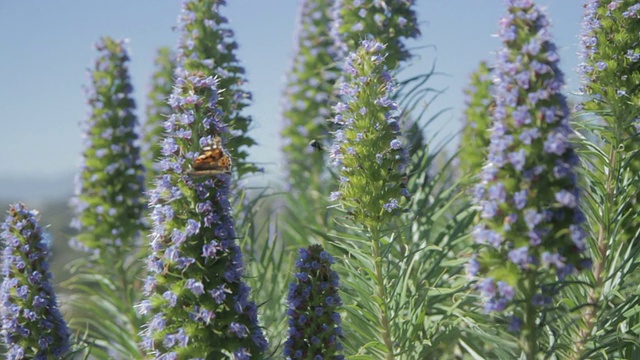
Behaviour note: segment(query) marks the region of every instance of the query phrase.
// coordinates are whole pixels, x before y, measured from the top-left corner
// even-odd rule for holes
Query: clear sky
[[[0,178],[57,178],[70,176],[76,171],[82,151],[80,125],[89,113],[81,87],[88,84],[87,71],[96,55],[93,45],[102,35],[130,39],[130,73],[135,90],[139,119],[144,122],[145,95],[153,69],[153,61],[157,47],[177,45],[177,35],[172,30],[179,12],[180,1],[160,0],[121,0],[99,1],[75,0],[0,0]],[[250,134],[260,143],[252,152],[252,160],[263,164],[269,177],[278,176],[281,159],[279,134],[281,127],[279,102],[285,73],[291,61],[298,0],[229,0],[224,13],[230,20],[240,46],[238,56],[245,66],[255,101],[249,112],[254,117],[254,127]],[[482,59],[492,60],[492,53],[501,46],[494,36],[499,18],[505,13],[504,0],[415,0],[423,37],[410,44],[422,48],[410,71],[416,73],[427,71],[435,60],[437,72],[446,74],[433,79],[431,87],[448,89],[432,106],[433,110],[453,108],[437,123],[451,133],[460,129],[463,106],[462,91],[470,74]],[[576,74],[578,43],[583,0],[539,0],[537,4],[545,6],[553,25],[552,30],[561,58],[561,67],[567,76],[567,91],[576,91],[579,85]],[[12,189],[0,189],[0,196],[9,193]]]

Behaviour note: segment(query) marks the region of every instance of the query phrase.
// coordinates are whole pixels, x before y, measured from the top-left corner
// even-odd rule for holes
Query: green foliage
[[[92,264],[84,259],[77,260],[68,265],[68,270],[73,274],[71,278],[61,284],[65,291],[69,293],[65,298],[65,310],[69,319],[69,326],[76,331],[76,341],[85,346],[84,352],[98,359],[126,358],[131,359],[144,359],[144,354],[140,348],[140,340],[139,333],[145,321],[145,317],[140,315],[134,307],[142,298],[141,276],[144,272],[144,257],[130,255],[111,263],[112,270],[105,270],[104,266],[96,269],[87,268]]]
[[[274,195],[266,195],[262,192],[252,196],[252,200],[245,202],[243,206],[246,216],[238,225],[242,249],[248,257],[246,281],[253,291],[254,297],[259,303],[259,311],[262,324],[265,328],[266,335],[269,339],[271,352],[274,358],[282,357],[283,343],[287,335],[286,296],[295,261],[296,243],[306,244],[307,237],[297,241],[292,237],[284,235],[282,229],[298,229],[302,232],[308,230],[303,226],[282,226],[283,218],[278,210],[280,199]],[[301,225],[304,223],[295,223]]]
[[[473,215],[468,206],[460,206],[461,194],[455,186],[443,188],[452,171],[450,157],[442,168],[436,170],[435,162],[441,155],[442,149],[434,149],[432,153],[427,153],[424,148],[417,151],[413,159],[413,172],[407,186],[413,196],[408,212],[392,226],[393,232],[380,240],[380,259],[371,252],[370,239],[362,232],[344,225],[342,230],[328,235],[336,252],[341,254],[336,268],[341,278],[345,311],[343,323],[345,335],[345,353],[352,354],[354,358],[375,359],[392,356],[385,346],[383,325],[380,319],[382,305],[387,312],[389,335],[393,344],[393,357],[400,359],[431,358],[453,358],[453,350],[474,339],[466,327],[476,317],[477,309],[466,312],[460,307],[473,305],[472,298],[466,298],[469,281],[460,274],[465,259],[456,259],[456,254],[465,242]],[[376,261],[382,261],[381,273],[385,290],[383,298],[377,285]],[[435,176],[429,175],[434,169]]]
[[[589,232],[588,244],[593,260],[591,271],[586,272],[574,281],[563,284],[561,294],[556,302],[555,312],[551,316],[557,321],[546,329],[549,335],[548,352],[557,354],[563,358],[578,359],[626,359],[637,351],[640,341],[637,315],[640,308],[640,299],[638,295],[638,228],[629,229],[634,214],[633,201],[638,194],[638,176],[631,169],[630,163],[633,158],[619,148],[611,145],[617,140],[614,128],[604,125],[590,112],[579,112],[574,123],[578,136],[575,141],[582,160],[580,176],[584,191],[584,206]],[[633,239],[625,238],[631,230],[635,233]]]

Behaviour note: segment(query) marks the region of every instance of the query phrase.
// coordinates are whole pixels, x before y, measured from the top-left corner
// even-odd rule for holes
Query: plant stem
[[[533,297],[536,292],[536,287],[535,274],[528,274],[525,285],[525,297],[523,327],[520,340],[522,349],[525,354],[527,360],[535,360],[538,351],[537,336],[537,329],[536,320],[537,314],[536,309],[533,303]]]
[[[380,249],[380,233],[378,229],[374,229],[371,231],[372,253],[374,260],[374,271],[376,279],[377,291],[377,295],[381,300],[380,311],[381,315],[380,322],[382,329],[382,338],[387,350],[385,359],[390,360],[394,359],[393,343],[391,337],[391,332],[389,320],[387,314],[388,311],[387,306],[387,297],[382,270],[383,261]]]

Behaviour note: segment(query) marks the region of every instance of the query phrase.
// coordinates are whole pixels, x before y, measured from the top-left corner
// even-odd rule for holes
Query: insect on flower
[[[203,153],[195,159],[192,165],[192,170],[190,173],[197,176],[203,176],[221,174],[227,174],[231,173],[231,159],[228,152],[222,147],[222,142],[220,137],[215,137],[213,146],[202,147]]]

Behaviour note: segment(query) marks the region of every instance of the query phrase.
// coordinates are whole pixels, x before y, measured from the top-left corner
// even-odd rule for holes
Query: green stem
[[[525,287],[525,295],[523,327],[520,340],[522,349],[525,355],[527,360],[535,360],[538,350],[537,338],[538,338],[536,321],[537,313],[535,306],[533,304],[533,297],[536,292],[536,287],[535,274],[531,274],[527,276]]]
[[[376,279],[377,291],[377,296],[381,299],[380,312],[381,315],[380,322],[382,329],[382,338],[387,350],[385,358],[387,360],[394,360],[394,354],[393,343],[391,337],[391,331],[389,319],[387,313],[388,313],[387,302],[387,294],[382,271],[383,261],[380,249],[380,233],[378,229],[373,229],[371,232],[372,248],[372,253],[374,260],[374,271]]]

